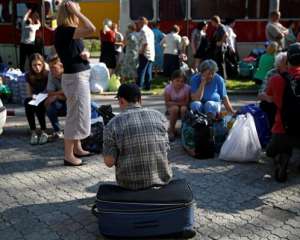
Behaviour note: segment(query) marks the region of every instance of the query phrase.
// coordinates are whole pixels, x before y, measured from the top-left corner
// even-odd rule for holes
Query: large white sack
[[[90,75],[90,89],[92,93],[101,93],[108,90],[108,84],[110,77],[109,71],[105,63],[98,63],[92,65]]]
[[[249,112],[245,115],[239,115],[236,120],[228,136],[221,149],[220,153],[219,158],[226,161],[245,162],[257,162],[261,151],[261,147],[258,136],[253,117]]]
[[[3,106],[1,99],[0,100],[0,135],[2,134],[4,125],[5,125],[7,112],[5,108]]]

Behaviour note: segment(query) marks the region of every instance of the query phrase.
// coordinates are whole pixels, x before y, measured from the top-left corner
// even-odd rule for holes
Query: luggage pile
[[[0,76],[2,79],[3,83],[10,92],[8,92],[9,96],[9,100],[13,103],[19,104],[23,104],[25,99],[27,98],[27,86],[25,76],[24,72],[23,74],[19,69],[7,68],[2,68],[2,71],[0,72]]]
[[[182,122],[181,134],[181,138],[182,144],[187,153],[192,156],[196,158],[201,159],[213,158],[215,154],[219,152],[222,145],[225,140],[228,133],[228,123],[232,120],[229,118],[218,118],[214,120],[208,118],[205,114],[201,113],[197,113],[189,110],[186,114]]]
[[[247,113],[246,115],[242,114],[238,116],[227,138],[222,147],[220,152],[219,159],[227,161],[244,162],[254,162],[258,161],[258,159],[261,149],[261,147],[253,118],[251,114]]]
[[[242,59],[239,63],[239,76],[243,78],[249,79],[253,79],[256,68],[257,68],[260,57],[265,53],[265,49],[259,48],[255,48],[250,52],[249,56],[246,57]]]
[[[235,121],[229,133],[227,138],[222,147],[220,152],[219,159],[228,161],[243,162],[257,162],[259,158],[262,148],[266,147],[271,137],[271,127],[269,124],[267,115],[257,106],[255,104],[251,104],[245,106],[241,108]]]
[[[215,157],[215,153],[219,153],[219,158],[226,161],[247,162],[257,161],[262,148],[266,147],[271,137],[271,127],[268,122],[268,117],[259,107],[254,104],[243,106],[238,113],[237,117],[229,116],[220,116],[215,119],[209,119],[205,114],[189,111],[184,118],[182,123],[181,136],[182,145],[189,155],[199,159],[206,159]]]

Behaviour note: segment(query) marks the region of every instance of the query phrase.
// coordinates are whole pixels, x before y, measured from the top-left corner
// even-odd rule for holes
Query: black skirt
[[[113,43],[109,42],[102,42],[101,48],[101,52],[100,61],[101,62],[105,63],[108,68],[112,69],[116,68],[116,58],[115,45]]]
[[[179,69],[180,67],[179,57],[178,55],[168,54],[164,54],[164,61],[163,68],[164,74],[166,77],[170,77],[174,71]]]
[[[195,56],[194,54],[194,58],[204,60],[209,58],[208,55],[208,49],[209,43],[207,38],[206,37],[202,37],[201,42],[197,50]]]

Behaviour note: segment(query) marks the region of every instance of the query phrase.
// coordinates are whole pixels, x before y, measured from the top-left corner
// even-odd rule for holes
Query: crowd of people
[[[218,74],[226,79],[225,57],[227,57],[237,65],[236,37],[238,36],[234,33],[233,28],[235,23],[234,19],[226,19],[226,26],[222,24],[219,16],[213,16],[211,19],[211,24],[215,31],[209,37],[207,33],[208,23],[205,21],[198,23],[191,35],[191,40],[186,36],[181,37],[180,33],[181,29],[177,24],[172,26],[169,33],[165,33],[161,31],[159,22],[150,23],[145,17],[141,17],[135,22],[129,24],[124,37],[119,31],[115,24],[111,20],[106,19],[103,24],[103,28],[100,32],[99,36],[101,43],[101,51],[100,62],[104,62],[109,69],[111,74],[114,73],[120,75],[122,83],[128,82],[130,80],[137,83],[142,89],[147,90],[151,89],[152,73],[163,72],[164,76],[170,79],[173,72],[180,69],[185,71],[189,70],[193,73],[198,72],[199,63],[207,59],[212,59],[218,64]],[[193,62],[191,67],[187,65],[189,53],[188,47],[191,42],[191,46]]]
[[[236,38],[233,19],[226,19],[226,26],[221,23],[220,17],[214,15],[210,21],[215,32],[209,37],[207,33],[208,23],[200,21],[192,33],[190,42],[187,37],[180,37],[180,26],[174,25],[169,33],[165,34],[160,31],[158,23],[152,24],[152,30],[146,17],[141,17],[134,23],[129,24],[125,37],[120,32],[118,26],[108,19],[104,21],[99,37],[101,41],[101,52],[100,61],[106,64],[110,71],[121,76],[123,85],[118,89],[117,98],[122,112],[108,123],[104,131],[103,157],[107,167],[116,166],[117,182],[123,187],[136,190],[159,184],[166,184],[170,181],[172,174],[168,164],[167,153],[169,149],[168,143],[176,138],[176,122],[184,116],[188,109],[206,114],[209,118],[213,119],[220,115],[222,103],[229,114],[236,115],[228,97],[225,83],[226,77],[225,57],[237,59]],[[31,54],[29,60],[29,70],[26,75],[29,97],[24,102],[27,119],[32,132],[30,140],[30,144],[45,144],[49,140],[46,131],[46,115],[50,120],[56,137],[64,139],[64,164],[68,166],[79,166],[83,164],[82,158],[92,154],[82,148],[81,141],[90,135],[91,127],[91,101],[89,81],[89,53],[85,50],[82,39],[95,32],[96,28],[81,12],[78,4],[68,0],[59,7],[55,37],[56,54],[48,58],[47,63],[39,52]],[[296,78],[300,75],[300,44],[295,43],[299,37],[297,22],[291,22],[289,29],[284,28],[279,22],[280,14],[272,11],[270,21],[266,28],[266,35],[269,41],[265,54],[261,56],[254,80],[262,86],[258,98],[261,102],[261,107],[268,115],[269,121],[273,126],[273,137],[267,151],[268,155],[275,158],[278,180],[286,179],[286,168],[293,146],[299,143],[298,139],[290,139],[285,133],[280,113],[285,80],[280,74],[287,72]],[[164,97],[169,123],[164,115],[154,110],[141,108],[141,89],[150,90],[153,72],[162,71],[170,81],[165,88]],[[25,27],[25,32],[22,36],[24,49],[30,49],[32,36],[38,27],[39,22],[29,10],[23,19],[30,27]],[[188,55],[189,41],[193,56],[192,70],[194,74],[188,79],[185,62]],[[47,98],[36,106],[29,103],[40,93],[48,93]],[[60,127],[58,116],[66,116],[64,130]],[[38,119],[42,131],[36,131],[35,114]]]

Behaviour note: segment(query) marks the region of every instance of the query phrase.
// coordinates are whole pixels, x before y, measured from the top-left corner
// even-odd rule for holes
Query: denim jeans
[[[137,74],[138,76],[137,80],[137,84],[140,88],[144,88],[146,90],[150,90],[151,86],[152,76],[152,70],[153,62],[148,60],[144,55],[140,54],[139,57],[139,66],[137,70]]]
[[[50,121],[55,132],[61,131],[61,130],[58,118],[60,116],[65,116],[66,114],[66,102],[64,101],[57,100],[53,102],[47,107],[47,115]]]
[[[221,110],[221,103],[219,102],[212,101],[208,101],[204,103],[203,103],[200,101],[194,101],[190,104],[190,108],[194,111],[196,111],[201,112],[206,114],[209,113],[213,114],[214,118]]]

